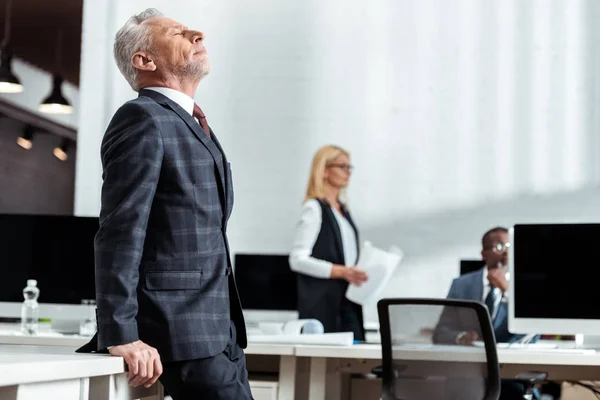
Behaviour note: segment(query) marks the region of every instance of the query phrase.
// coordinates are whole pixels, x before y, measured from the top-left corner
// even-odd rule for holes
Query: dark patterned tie
[[[485,304],[487,307],[489,312],[492,319],[493,320],[495,305],[495,301],[496,297],[495,292],[495,286],[491,284],[490,285],[490,291],[486,297],[485,300]]]
[[[197,104],[194,104],[193,116],[199,120],[200,124],[207,135],[210,137],[210,131],[206,118],[205,114],[203,112]]]

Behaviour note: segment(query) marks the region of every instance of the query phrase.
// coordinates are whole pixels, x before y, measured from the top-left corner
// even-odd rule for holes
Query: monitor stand
[[[589,335],[577,334],[575,342],[577,348],[589,349],[593,349],[600,350],[600,335]]]

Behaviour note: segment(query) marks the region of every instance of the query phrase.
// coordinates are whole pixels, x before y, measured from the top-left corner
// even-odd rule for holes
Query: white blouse
[[[315,199],[311,199],[306,201],[302,209],[300,221],[297,224],[292,248],[289,259],[290,266],[293,271],[315,277],[326,279],[330,278],[333,263],[315,258],[310,256],[318,236],[321,229],[322,217],[322,211],[319,202]],[[355,266],[358,252],[355,232],[348,220],[332,206],[336,220],[340,229],[345,261],[347,266]]]

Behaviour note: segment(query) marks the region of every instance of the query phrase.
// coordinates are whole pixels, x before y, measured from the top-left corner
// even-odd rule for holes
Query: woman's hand
[[[340,265],[333,265],[331,275],[331,279],[343,279],[354,285],[359,286],[368,280],[367,274],[362,270],[355,267],[348,267]]]
[[[353,285],[359,286],[368,280],[368,277],[366,273],[362,270],[355,267],[348,267],[350,268],[345,268],[345,276],[344,278],[351,284],[355,284]]]

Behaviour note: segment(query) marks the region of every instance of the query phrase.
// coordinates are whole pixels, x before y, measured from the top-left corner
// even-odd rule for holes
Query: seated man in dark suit
[[[523,336],[511,334],[508,330],[508,280],[506,269],[508,262],[508,229],[500,227],[496,227],[486,232],[482,239],[482,256],[485,263],[484,267],[476,271],[461,276],[453,281],[447,297],[453,299],[480,301],[487,306],[491,316],[497,342],[513,342]],[[470,327],[456,326],[459,318],[442,315],[434,336],[436,342],[468,344],[480,339],[477,330]]]
[[[508,229],[500,227],[496,227],[485,233],[482,239],[482,256],[486,266],[481,269],[461,276],[453,281],[447,297],[451,299],[481,301],[487,306],[490,314],[497,342],[513,342],[524,336],[512,334],[508,330],[508,279],[506,269],[508,262]],[[437,343],[453,343],[461,345],[471,345],[474,341],[481,340],[479,329],[474,318],[456,314],[457,309],[447,309],[442,314],[434,333],[433,340]],[[502,381],[501,400],[523,399],[524,390],[522,386],[512,381]]]

